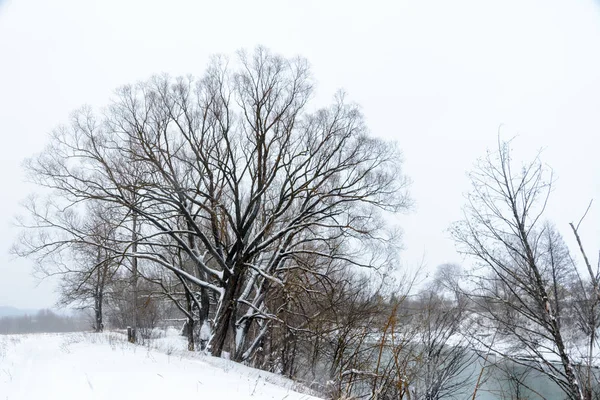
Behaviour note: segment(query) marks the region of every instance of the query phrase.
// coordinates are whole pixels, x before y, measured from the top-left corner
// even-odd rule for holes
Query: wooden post
[[[129,327],[128,325],[127,330],[127,338],[130,343],[135,343],[135,328]]]

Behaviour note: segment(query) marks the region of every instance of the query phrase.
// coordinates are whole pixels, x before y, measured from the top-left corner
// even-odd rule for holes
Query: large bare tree
[[[342,260],[350,267],[379,267],[392,263],[396,234],[383,215],[407,209],[406,181],[400,168],[400,157],[396,145],[370,137],[359,109],[339,93],[331,106],[314,111],[307,105],[314,91],[307,62],[301,58],[285,59],[259,47],[253,54],[241,52],[235,62],[216,56],[201,79],[159,76],[145,82],[121,88],[108,108],[100,116],[85,108],[74,114],[71,123],[55,131],[48,149],[26,165],[35,182],[54,191],[64,202],[73,204],[94,200],[122,207],[130,218],[136,217],[137,233],[121,254],[161,266],[179,278],[198,309],[206,310],[215,301],[209,313],[213,328],[209,346],[215,356],[227,350],[236,361],[250,358],[279,312],[269,308],[268,296],[277,288],[284,288],[294,270],[312,271],[306,256]],[[169,257],[176,250],[182,257]]]

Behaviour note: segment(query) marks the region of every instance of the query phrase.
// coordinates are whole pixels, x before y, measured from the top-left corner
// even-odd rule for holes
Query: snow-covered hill
[[[121,334],[114,333],[96,334],[84,333],[72,334],[48,334],[0,336],[0,399],[5,400],[29,400],[33,399],[56,400],[183,399],[245,399],[264,400],[269,399],[308,400],[317,398],[292,390],[301,388],[291,381],[277,375],[253,369],[225,360],[183,351],[185,344],[176,336],[154,340],[151,346],[135,346],[126,342]]]

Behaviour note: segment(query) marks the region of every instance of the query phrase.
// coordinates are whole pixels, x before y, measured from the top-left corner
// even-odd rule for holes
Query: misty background
[[[31,260],[16,259],[7,252],[15,239],[14,217],[21,212],[19,204],[34,188],[23,181],[22,160],[42,150],[52,129],[68,120],[70,112],[86,103],[101,109],[118,86],[147,78],[156,73],[201,75],[212,53],[232,55],[240,48],[251,49],[260,44],[286,56],[301,55],[309,60],[318,83],[315,106],[327,104],[337,89],[344,88],[351,99],[361,105],[372,135],[397,141],[405,156],[404,171],[413,181],[411,192],[416,207],[399,221],[404,233],[403,267],[414,268],[423,264],[430,272],[439,264],[450,262],[464,264],[446,230],[450,223],[460,218],[468,183],[465,173],[486,148],[495,147],[499,133],[504,139],[517,136],[519,152],[525,158],[543,148],[543,158],[554,170],[556,182],[547,214],[561,230],[571,221],[578,221],[592,198],[600,199],[600,161],[598,157],[600,124],[600,3],[590,0],[566,1],[453,1],[295,2],[269,1],[247,2],[69,1],[0,1],[0,132],[3,140],[0,150],[0,219],[4,229],[0,229],[0,304],[29,310],[51,307],[57,299],[51,279],[40,284],[31,276]],[[581,237],[593,248],[600,240],[600,203],[597,199],[581,228]],[[572,245],[570,234],[564,237]]]

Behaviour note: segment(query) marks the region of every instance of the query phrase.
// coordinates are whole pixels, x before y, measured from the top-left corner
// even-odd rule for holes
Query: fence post
[[[127,329],[127,337],[129,342],[131,343],[135,343],[135,337],[136,333],[134,328],[128,326]]]

